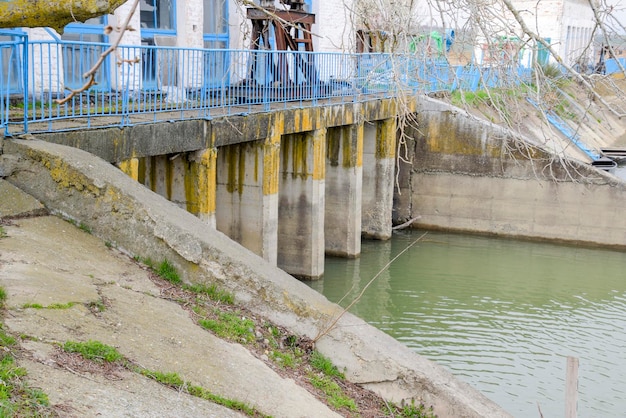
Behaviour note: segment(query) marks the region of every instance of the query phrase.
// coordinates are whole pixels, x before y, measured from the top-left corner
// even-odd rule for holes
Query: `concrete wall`
[[[585,164],[559,159],[526,142],[515,139],[507,132],[495,126],[478,121],[462,112],[432,100],[424,100],[418,112],[419,129],[412,129],[414,140],[411,146],[412,166],[401,163],[400,184],[401,193],[396,193],[394,218],[397,223],[421,215],[414,227],[449,230],[522,238],[563,241],[579,244],[626,248],[626,218],[622,216],[626,195],[626,184],[613,176]]]

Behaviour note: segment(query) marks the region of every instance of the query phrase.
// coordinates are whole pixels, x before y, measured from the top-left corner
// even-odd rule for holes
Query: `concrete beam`
[[[347,257],[356,257],[360,255],[361,247],[362,166],[363,150],[363,124],[358,124],[328,129],[327,134],[326,168],[325,221],[324,225],[326,254]]]
[[[279,186],[278,262],[278,267],[299,278],[310,279],[318,279],[323,275],[325,246],[324,237],[324,207],[326,130],[322,129],[306,133],[283,136],[281,140],[281,174]]]
[[[385,240],[391,238],[394,184],[396,133],[396,118],[390,118],[382,121],[364,124],[363,157],[362,226],[362,233],[363,237]]]

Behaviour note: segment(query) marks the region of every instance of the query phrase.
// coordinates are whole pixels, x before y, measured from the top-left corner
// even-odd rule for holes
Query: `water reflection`
[[[537,403],[546,418],[564,416],[565,356],[579,356],[579,417],[623,417],[626,406],[626,253],[439,233],[431,232],[397,260],[371,285],[351,311],[426,356],[449,368],[455,374],[476,387],[518,417],[539,417]],[[354,300],[375,274],[396,255],[423,233],[415,231],[397,234],[388,242],[363,241],[361,258],[354,260],[327,258],[324,280],[309,284],[329,298],[345,306]]]

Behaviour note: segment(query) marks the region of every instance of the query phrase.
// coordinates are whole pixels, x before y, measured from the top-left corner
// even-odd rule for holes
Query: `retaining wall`
[[[394,196],[394,221],[398,222],[420,216],[413,226],[418,228],[488,234],[518,238],[556,241],[584,245],[626,248],[626,217],[622,216],[626,203],[626,184],[621,180],[587,164],[561,158],[542,150],[540,146],[527,139],[523,140],[497,126],[478,120],[462,111],[433,100],[423,99],[417,111],[419,126],[408,129],[413,140],[409,145],[412,164],[401,163],[399,191]]]

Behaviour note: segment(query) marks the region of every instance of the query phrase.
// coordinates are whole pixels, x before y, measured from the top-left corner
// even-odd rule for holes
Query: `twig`
[[[123,24],[119,28],[119,35],[115,42],[114,42],[101,54],[96,62],[82,77],[88,79],[84,85],[78,89],[69,89],[70,93],[62,99],[57,99],[55,102],[61,105],[66,103],[70,100],[77,94],[87,90],[92,86],[96,84],[95,77],[96,73],[108,55],[115,51],[121,42],[124,33],[128,30],[134,30],[129,25],[130,21],[136,10],[139,4],[139,0],[134,0],[134,1]]]
[[[402,224],[392,227],[392,230],[399,230],[404,229],[408,227],[412,224],[417,220],[421,218],[421,216],[417,216]]]
[[[322,337],[330,332],[334,327],[343,315],[355,304],[360,300],[367,289],[388,267],[407,251],[424,237],[429,232],[425,232],[405,248],[385,265],[364,287],[356,298],[334,319],[330,325],[316,336],[313,340],[313,345]]]

